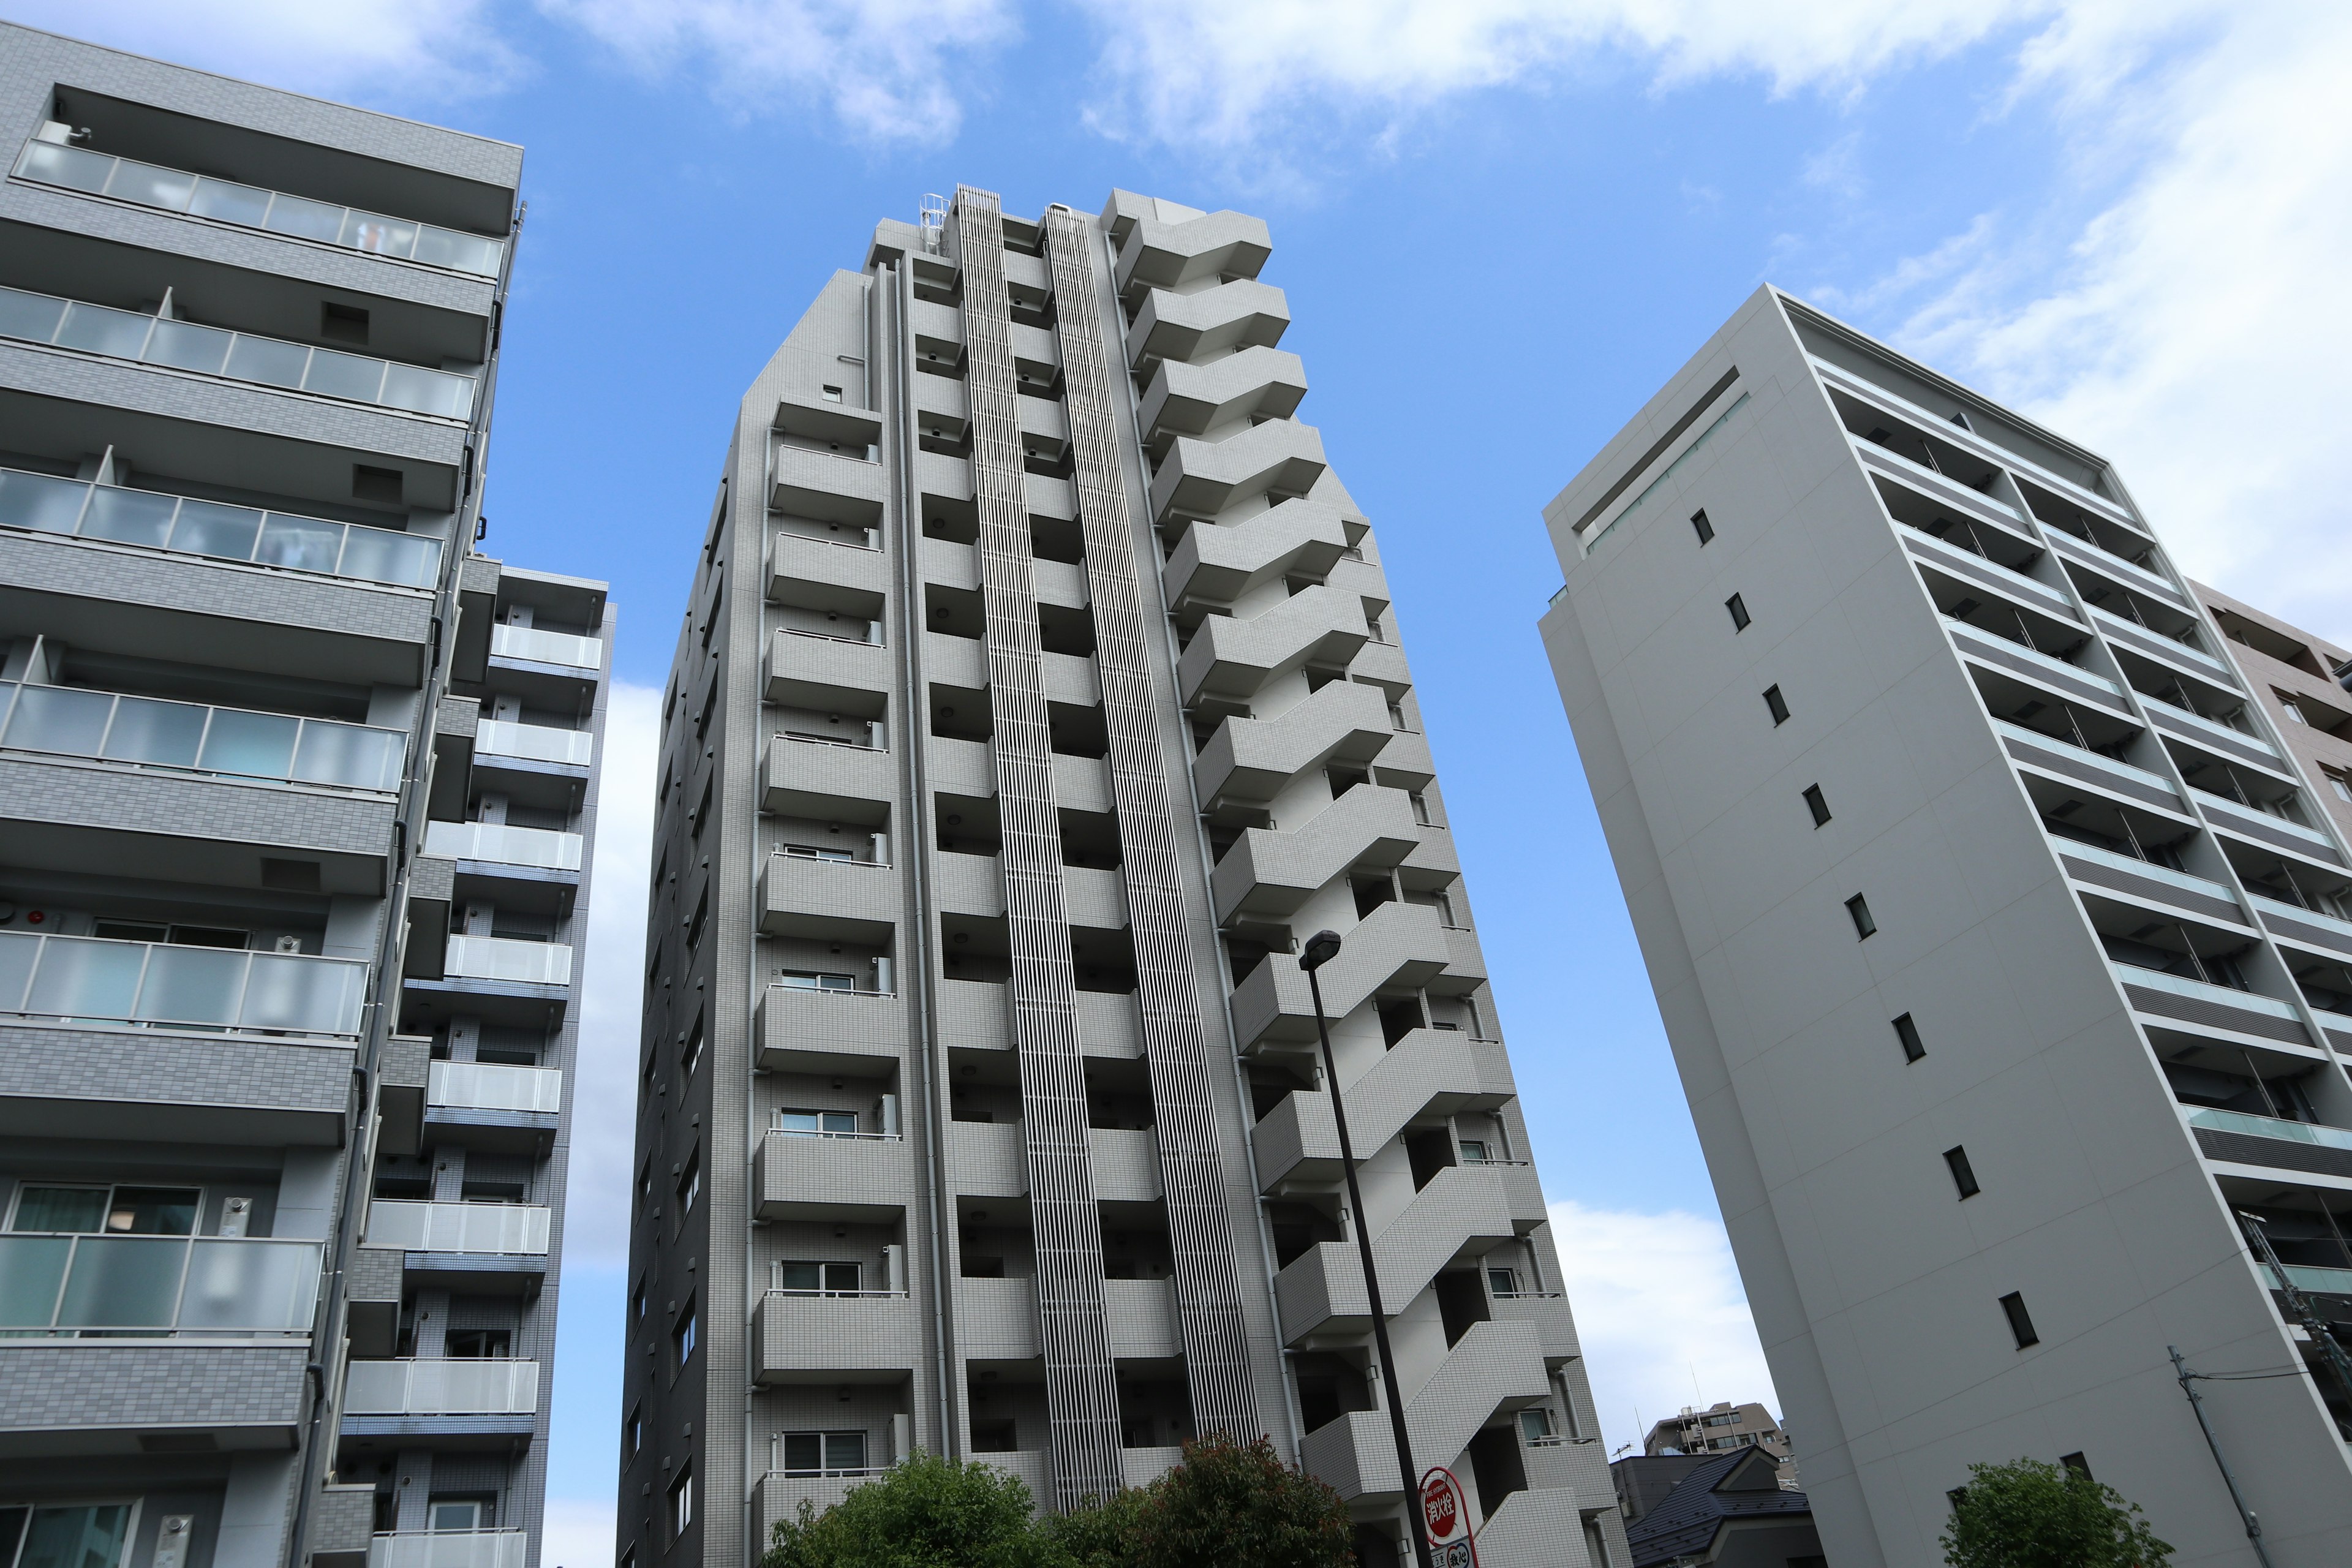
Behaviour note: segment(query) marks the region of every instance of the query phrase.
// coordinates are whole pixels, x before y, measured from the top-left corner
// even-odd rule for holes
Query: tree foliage
[[[853,1488],[843,1501],[819,1512],[809,1500],[801,1502],[798,1519],[779,1521],[761,1568],[1030,1568],[1040,1562],[1029,1489],[1019,1479],[982,1463],[965,1464],[916,1453],[877,1481]]]
[[[2026,1458],[2006,1464],[1971,1465],[1970,1480],[1957,1501],[1948,1528],[1939,1539],[1949,1568],[2163,1568],[2174,1549],[2155,1536],[2137,1506],[2081,1471]]]
[[[1219,1435],[1185,1446],[1183,1464],[1156,1480],[1147,1491],[1137,1522],[1132,1568],[1346,1568],[1354,1563],[1351,1518],[1336,1491],[1322,1480],[1283,1463],[1265,1436],[1244,1445]]]

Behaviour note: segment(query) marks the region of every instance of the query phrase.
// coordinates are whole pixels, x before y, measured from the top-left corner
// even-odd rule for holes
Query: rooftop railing
[[[500,623],[492,628],[491,653],[499,657],[592,670],[602,668],[603,646],[598,638]]]
[[[510,1064],[434,1061],[428,1065],[427,1103],[431,1105],[457,1109],[553,1113],[562,1110],[562,1070]]]
[[[9,931],[0,932],[0,1013],[61,1021],[109,1023],[149,1027],[350,1037],[359,1035],[369,966],[362,962],[326,957]]]
[[[383,1361],[356,1360],[349,1362],[343,1408],[346,1415],[536,1414],[538,1405],[540,1364],[534,1361],[486,1358],[419,1358]]]
[[[77,688],[0,682],[0,749],[71,756],[157,768],[390,793],[399,790],[406,755],[406,735],[399,731],[337,721],[125,695]]]
[[[447,942],[445,973],[454,977],[548,985],[568,985],[571,980],[572,951],[569,944],[473,935],[452,935]]]
[[[583,836],[570,832],[478,822],[436,821],[429,823],[425,845],[428,853],[445,858],[575,872],[583,868]]]
[[[488,277],[499,274],[503,241],[65,145],[37,141],[29,143],[13,171],[17,177],[162,209]]]
[[[562,730],[547,726],[497,720],[481,720],[477,727],[476,748],[478,752],[571,765],[588,766],[593,758],[594,737],[590,731]]]
[[[170,552],[408,587],[431,588],[438,580],[442,545],[432,537],[15,470],[0,469],[0,526],[139,546]]]
[[[436,1202],[378,1198],[371,1202],[362,1245],[373,1247],[452,1253],[545,1255],[548,1250],[552,1212],[545,1206],[499,1203]]]
[[[212,327],[15,289],[0,288],[0,336],[456,420],[467,419],[473,409],[476,382],[467,375]]]
[[[371,1538],[367,1568],[526,1568],[529,1556],[529,1535],[524,1530],[478,1530],[378,1532]]]
[[[0,1236],[0,1337],[104,1337],[309,1335],[323,1251],[317,1241],[155,1236],[21,1234]]]

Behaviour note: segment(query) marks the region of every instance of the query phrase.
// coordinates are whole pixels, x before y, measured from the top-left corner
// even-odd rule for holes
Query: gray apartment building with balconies
[[[531,1568],[540,1521],[576,978],[611,624],[603,584],[506,568],[475,549],[521,153],[509,146],[1,25],[0,33],[0,1559],[117,1568]]]
[[[1395,1560],[1403,1503],[1352,1227],[1372,1234],[1418,1464],[1453,1466],[1474,1494],[1488,1565],[1628,1562],[1545,1210],[1374,537],[1297,410],[1306,392],[1261,221],[1118,192],[1096,218],[1061,206],[1026,220],[968,188],[913,223],[880,223],[860,270],[836,273],[744,396],[707,526],[664,711],[635,1189],[618,1562],[744,1565],[803,1500],[826,1503],[917,1448],[1005,1467],[1052,1508],[1160,1475],[1195,1434],[1267,1435],[1349,1500],[1369,1562]],[[1322,976],[1367,1211],[1349,1215],[1298,942],[1327,927],[1345,940]]]
[[[2253,1564],[2256,1555],[2169,1359],[2218,1380],[2196,1385],[2275,1568],[2319,1568],[2352,1556],[2348,1403],[2252,1242],[2256,1225],[2325,1319],[2352,1310],[2352,854],[2245,653],[2296,640],[2213,619],[2107,461],[1769,287],[1758,291],[1545,510],[1567,579],[1541,626],[1649,970],[1831,1563],[1929,1565],[1969,1464],[2029,1456],[2081,1466],[2141,1504],[2180,1564]],[[2284,687],[2328,687],[2309,653]]]

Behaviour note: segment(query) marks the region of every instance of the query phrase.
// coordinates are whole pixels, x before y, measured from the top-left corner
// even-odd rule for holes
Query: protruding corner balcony
[[[1442,1270],[1461,1258],[1479,1256],[1518,1237],[1505,1185],[1497,1173],[1458,1164],[1441,1170],[1373,1239],[1383,1303],[1392,1314],[1402,1310]],[[1348,1242],[1323,1242],[1310,1248],[1281,1269],[1276,1282],[1276,1303],[1286,1343],[1295,1347],[1325,1336],[1369,1331],[1370,1313],[1357,1247]]]
[[[1258,495],[1304,496],[1328,468],[1318,429],[1292,420],[1272,420],[1215,441],[1180,437],[1156,470],[1151,488],[1151,516],[1163,522],[1173,514],[1196,517],[1214,514],[1237,502]]]
[[[1360,599],[1320,585],[1297,593],[1249,620],[1216,615],[1200,625],[1179,659],[1179,683],[1188,705],[1204,697],[1246,700],[1274,676],[1312,663],[1342,668],[1370,637]]]
[[[1283,290],[1253,279],[1233,281],[1187,295],[1155,289],[1147,296],[1126,337],[1130,369],[1154,359],[1193,361],[1252,346],[1273,346],[1278,342],[1291,320]]]
[[[905,1289],[866,1290],[767,1290],[752,1312],[753,1379],[761,1385],[877,1384],[903,1383],[921,1353],[922,1321],[917,1306]]]
[[[1416,1460],[1436,1465],[1460,1453],[1494,1417],[1546,1399],[1549,1382],[1528,1326],[1490,1321],[1473,1325],[1424,1384],[1406,1403],[1406,1416]],[[1346,1500],[1374,1500],[1402,1495],[1395,1461],[1394,1441],[1388,1416],[1379,1410],[1349,1413],[1310,1434],[1301,1444],[1301,1466],[1333,1486]]]
[[[485,1529],[478,1530],[376,1532],[370,1542],[365,1560],[366,1568],[526,1568],[530,1552],[529,1532],[517,1529]],[[371,1500],[375,1494],[372,1486],[364,1491]]]
[[[877,1131],[842,1131],[772,1129],[762,1134],[753,1162],[752,1209],[759,1218],[882,1223],[900,1218],[911,1199],[911,1158],[907,1144],[895,1127]]]
[[[438,1202],[377,1198],[370,1203],[362,1248],[402,1251],[405,1273],[413,1279],[434,1278],[442,1287],[469,1291],[520,1292],[536,1288],[546,1273],[551,1230],[551,1210],[542,1205],[497,1203]]]
[[[1563,1291],[1537,1289],[1494,1295],[1491,1305],[1494,1321],[1526,1324],[1532,1328],[1545,1365],[1555,1370],[1581,1353],[1569,1301]]]
[[[414,1438],[419,1447],[508,1449],[529,1441],[534,1433],[540,1396],[540,1367],[537,1362],[486,1358],[419,1358],[348,1362],[341,1427],[345,1437]]]
[[[426,1036],[388,1036],[378,1056],[376,1084],[379,1148],[384,1152],[404,1155],[416,1154],[422,1146],[425,1096],[430,1075],[432,1042]]]
[[[1383,989],[1416,990],[1444,971],[1452,954],[1438,911],[1427,906],[1392,901],[1381,905],[1346,934],[1342,952],[1318,973],[1328,1016],[1343,1017]],[[1307,977],[1289,954],[1268,954],[1236,987],[1230,1002],[1236,1043],[1245,1052],[1275,1041],[1303,1045],[1315,1039],[1314,1012]]]
[[[880,713],[881,695],[892,689],[895,668],[891,653],[883,644],[778,628],[770,635],[763,684],[766,700],[811,710],[864,716]],[[845,731],[856,727],[845,720]]]
[[[1200,365],[1163,359],[1147,387],[1139,412],[1139,422],[1157,452],[1176,437],[1196,437],[1213,426],[1229,425],[1245,418],[1288,419],[1307,391],[1303,364],[1296,354],[1268,347],[1253,347]]]
[[[247,1034],[288,1039],[350,1040],[360,1033],[369,965],[353,960],[10,931],[0,933],[0,1015],[81,1026]]]
[[[1116,279],[1122,297],[1138,289],[1173,289],[1208,279],[1255,279],[1271,253],[1270,235],[1263,219],[1232,211],[1221,211],[1172,221],[1140,216],[1127,231],[1118,250]]]
[[[496,1063],[435,1061],[429,1064],[424,1122],[439,1142],[508,1152],[534,1152],[545,1148],[557,1131],[563,1096],[563,1074],[560,1068]]]
[[[5,1283],[6,1333],[18,1338],[173,1338],[191,1341],[308,1339],[319,1283],[322,1247],[320,1242],[296,1239],[19,1232],[0,1237],[0,1280]]]
[[[877,821],[898,785],[893,760],[882,744],[880,722],[846,717],[837,725],[825,725],[823,732],[800,728],[772,734],[763,753],[760,782],[761,810],[772,814],[853,822]]]
[[[767,986],[754,1012],[754,1064],[763,1069],[886,1079],[897,1073],[907,1047],[907,1020],[903,1004],[896,994],[850,986],[793,984]]]
[[[1378,688],[1341,679],[1328,682],[1280,715],[1268,719],[1230,717],[1214,732],[1194,763],[1194,777],[1202,798],[1213,810],[1223,803],[1255,807],[1271,801],[1292,779],[1332,763],[1364,764],[1381,755],[1396,737],[1385,697]]]
[[[509,766],[515,763],[541,764],[547,768],[584,769],[592,764],[595,738],[593,732],[515,721],[484,719],[478,721],[475,742],[477,763],[486,766]]]
[[[532,880],[575,880],[583,865],[584,838],[577,833],[476,821],[457,822],[428,821],[425,846],[425,853],[465,863],[478,872]]]
[[[454,933],[447,938],[443,978],[436,982],[409,981],[412,990],[432,993],[496,1023],[550,1023],[548,1007],[561,1011],[568,1002],[572,973],[573,949],[561,942]]]
[[[1349,790],[1295,830],[1247,829],[1217,863],[1212,874],[1212,892],[1218,920],[1224,922],[1242,915],[1268,919],[1289,915],[1332,880],[1353,870],[1391,870],[1419,846],[1421,831],[1409,799],[1402,792],[1361,784]]]
[[[762,860],[757,892],[758,924],[764,934],[856,942],[869,945],[887,943],[901,914],[900,882],[889,866],[866,861],[804,854],[772,853]]]
[[[564,674],[589,675],[603,668],[603,644],[600,638],[545,629],[499,623],[491,630],[489,652],[492,658],[553,668]]]
[[[1226,605],[1249,589],[1276,578],[1297,575],[1318,579],[1328,576],[1349,546],[1344,514],[1324,503],[1293,497],[1266,510],[1233,524],[1194,521],[1185,530],[1163,570],[1163,582],[1171,605],[1181,606],[1190,602]]]

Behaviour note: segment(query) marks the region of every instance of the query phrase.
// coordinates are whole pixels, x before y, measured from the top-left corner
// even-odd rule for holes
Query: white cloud
[[[1680,1211],[1652,1213],[1590,1208],[1569,1200],[1549,1205],[1552,1230],[1608,1450],[1639,1441],[1650,1425],[1692,1404],[1758,1401],[1781,1415],[1723,1227],[1714,1217]]]
[[[487,0],[15,0],[8,18],[26,26],[292,90],[383,107],[396,99],[441,103],[508,86],[524,71],[524,62],[495,30]]]
[[[581,1032],[572,1116],[564,1256],[565,1265],[625,1267],[629,1216],[628,1177],[633,1160],[636,1064],[640,1047],[645,939],[661,689],[615,681],[609,701],[592,876]]]
[[[611,1561],[615,1542],[615,1506],[610,1500],[592,1500],[550,1498],[548,1501],[539,1561],[547,1568],[600,1568]]]
[[[950,84],[971,79],[955,58],[1003,43],[1016,32],[1012,0],[539,0],[545,13],[580,27],[644,71],[663,73],[687,69],[708,79],[717,99],[746,113],[770,106],[778,99],[815,102],[834,112],[850,132],[866,140],[946,142],[961,124],[962,100]]]

